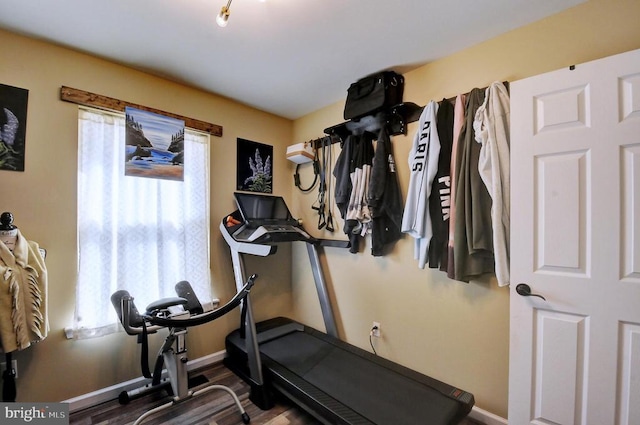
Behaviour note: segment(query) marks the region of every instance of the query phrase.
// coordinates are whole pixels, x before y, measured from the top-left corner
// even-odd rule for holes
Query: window
[[[78,338],[104,335],[118,330],[119,326],[110,298],[116,290],[125,289],[132,295],[139,310],[143,311],[149,303],[160,298],[176,296],[174,286],[181,280],[189,281],[200,299],[211,300],[209,257],[209,136],[185,130],[184,181],[173,181],[124,175],[125,116],[81,108],[79,113],[78,190],[78,277],[76,295],[76,308],[73,336]]]

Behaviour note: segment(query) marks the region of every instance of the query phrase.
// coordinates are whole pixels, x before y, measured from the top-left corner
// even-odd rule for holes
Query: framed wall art
[[[272,193],[272,168],[273,146],[238,138],[237,143],[237,190],[267,193]]]
[[[126,123],[125,148],[125,175],[184,181],[184,121],[158,114],[130,107],[125,107]]]
[[[28,90],[16,87],[0,84],[0,170],[20,171],[24,171],[25,167],[25,152],[28,94]]]

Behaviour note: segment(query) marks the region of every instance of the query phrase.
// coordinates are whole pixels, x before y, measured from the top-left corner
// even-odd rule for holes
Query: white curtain
[[[78,273],[74,338],[100,336],[120,329],[110,297],[116,290],[125,289],[131,294],[138,309],[143,312],[149,303],[161,298],[177,296],[174,289],[176,283],[182,280],[189,280],[201,302],[211,300],[209,257],[209,137],[200,133],[185,131],[184,182],[124,175],[125,137],[125,115],[116,115],[98,111],[80,109],[79,117],[78,188]]]

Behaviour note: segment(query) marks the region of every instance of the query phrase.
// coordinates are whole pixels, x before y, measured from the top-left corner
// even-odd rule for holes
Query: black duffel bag
[[[402,103],[403,92],[404,88],[404,76],[393,71],[383,71],[363,78],[350,85],[348,92],[344,110],[344,119],[348,120],[370,115],[398,104]]]

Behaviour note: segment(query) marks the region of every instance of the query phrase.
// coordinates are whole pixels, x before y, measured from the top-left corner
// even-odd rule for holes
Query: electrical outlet
[[[13,359],[11,363],[13,368],[15,371],[15,378],[18,378],[18,369],[17,360]],[[7,363],[3,362],[1,363],[0,364],[0,376],[3,374],[6,369],[6,364]]]
[[[381,337],[381,326],[379,322],[375,322],[375,320],[372,325],[372,329],[371,333],[373,337]]]

